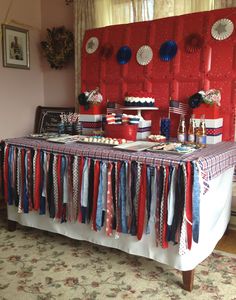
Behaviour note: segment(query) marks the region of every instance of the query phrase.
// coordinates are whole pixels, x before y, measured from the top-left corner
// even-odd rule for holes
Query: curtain
[[[81,53],[81,49],[84,33],[88,29],[100,27],[117,24],[121,24],[133,22],[144,21],[160,18],[184,14],[194,12],[205,11],[227,6],[219,6],[224,3],[228,3],[236,2],[236,0],[207,0],[209,1],[201,0],[74,0],[75,20],[75,62],[76,84],[76,97],[80,92],[80,85]],[[215,2],[217,2],[217,8]]]
[[[215,0],[214,7],[215,9],[234,7],[236,7],[236,0]]]
[[[94,0],[78,0],[74,1],[74,14],[75,18],[74,22],[75,26],[75,87],[76,99],[80,91],[80,82],[81,78],[80,74],[81,64],[81,49],[83,40],[84,32],[88,29],[90,29],[96,26],[95,15],[95,7]],[[76,101],[75,105],[75,109],[78,110],[78,101]]]

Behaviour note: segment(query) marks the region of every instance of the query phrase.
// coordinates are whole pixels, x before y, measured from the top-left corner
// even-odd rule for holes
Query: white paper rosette
[[[89,38],[89,39],[86,44],[86,51],[89,55],[90,54],[94,53],[97,49],[99,45],[99,41],[97,37],[93,37]]]
[[[138,49],[136,56],[137,62],[141,65],[145,65],[149,64],[153,57],[153,52],[150,46],[146,45],[143,46]]]
[[[228,19],[221,19],[217,21],[213,24],[213,25],[211,29],[211,34],[214,39],[218,40],[222,40],[226,39],[232,34],[234,29],[234,25],[232,21]]]

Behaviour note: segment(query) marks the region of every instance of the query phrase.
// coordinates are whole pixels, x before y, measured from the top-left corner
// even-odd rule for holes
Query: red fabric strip
[[[61,220],[62,216],[62,186],[61,169],[61,155],[58,154],[57,159],[57,176],[58,192],[58,205],[56,218],[60,220]]]
[[[29,208],[30,212],[32,209],[32,205],[33,207],[32,202],[32,175],[31,177],[32,171],[32,165],[31,161],[32,163],[31,156],[31,151],[29,151],[31,150],[27,151],[27,169],[28,167],[27,174],[27,178],[28,184],[27,188],[28,194]]]
[[[93,203],[92,218],[91,216],[92,222],[92,229],[96,231],[97,230],[96,225],[96,220],[97,202],[98,195],[99,179],[100,169],[100,165],[99,161],[96,161],[94,165],[94,184],[93,199]]]
[[[116,232],[121,232],[120,214],[120,206],[119,208],[120,203],[119,199],[120,195],[119,191],[120,185],[120,175],[121,163],[119,160],[117,163],[116,186]]]
[[[40,188],[41,174],[40,157],[40,150],[37,150],[36,158],[35,173],[35,182],[34,199],[34,209],[37,210],[39,209],[40,203]]]
[[[23,210],[24,200],[23,202],[24,196],[24,189],[25,173],[25,149],[22,149],[21,152],[21,158],[20,156],[21,162],[21,196],[20,198],[22,202],[20,206]]]

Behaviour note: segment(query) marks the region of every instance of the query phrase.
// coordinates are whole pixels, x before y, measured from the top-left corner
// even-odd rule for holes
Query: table
[[[223,142],[216,145],[210,145],[205,149],[183,156],[179,156],[161,153],[119,151],[107,146],[98,146],[77,143],[62,145],[26,138],[5,140],[5,155],[4,172],[5,198],[8,202],[8,220],[45,230],[59,233],[77,239],[119,249],[128,253],[147,257],[183,271],[184,289],[192,290],[194,268],[212,253],[218,240],[222,237],[230,218],[232,183],[233,170],[236,162],[236,144],[231,142]],[[167,212],[168,196],[164,193],[160,193],[160,187],[168,187],[168,181],[152,185],[155,181],[150,181],[149,171],[156,170],[159,180],[161,172],[168,172],[171,166],[179,170],[186,170],[185,166],[197,166],[199,171],[199,182],[201,189],[198,200],[199,206],[200,223],[198,229],[199,237],[197,241],[191,240],[189,248],[179,240],[177,245],[167,240],[165,230],[169,230],[166,225],[167,219],[163,218],[161,211]],[[85,194],[83,190],[86,171],[86,164],[93,161],[95,170],[95,164],[101,167],[113,165],[118,175],[114,177],[117,184],[117,188],[114,195],[118,195],[115,216],[121,219],[125,217],[127,223],[116,221],[116,226],[112,228],[111,236],[107,235],[107,225],[106,221],[99,229],[99,211],[101,202],[96,201],[95,218],[90,218],[90,224],[83,223],[83,214]],[[140,187],[138,197],[127,197],[131,202],[123,202],[124,193],[120,189],[124,174],[123,169],[127,165],[140,167],[141,177],[137,177]],[[39,184],[38,178],[42,178],[44,172],[44,179],[53,177],[52,186],[56,185],[58,194],[53,203],[59,208],[53,215],[52,203],[48,200],[53,189],[49,185]],[[175,207],[175,213],[180,210],[182,218],[178,228],[181,232],[186,224],[186,215],[192,217],[192,223],[196,216],[188,210],[187,192],[185,196],[182,211]],[[155,186],[159,186],[159,188],[158,197],[151,198],[156,200],[155,216],[152,213],[152,202],[148,202],[151,184],[155,191]],[[132,228],[129,223],[130,216],[137,217],[136,230],[135,234],[128,234]],[[73,217],[75,195],[79,193],[80,206],[75,208],[82,212]],[[41,197],[39,202],[35,201],[39,195],[34,194],[33,208],[31,200],[33,190],[38,190],[35,186],[41,191]],[[17,191],[20,200],[16,207],[10,204],[16,204],[13,194],[8,191]],[[105,174],[99,171],[98,173],[94,172],[94,183]],[[62,162],[67,158],[67,171],[62,174]],[[126,182],[131,183],[130,190],[132,195],[134,180],[128,176]],[[99,197],[99,189],[102,185],[98,184],[96,198],[93,194],[93,201]],[[74,177],[73,169],[75,165],[79,175]],[[185,227],[193,233],[191,222],[187,222],[190,226]],[[107,202],[103,209],[107,214]],[[65,189],[70,197],[65,198]],[[39,164],[40,159],[44,159],[44,163]],[[147,195],[145,201],[141,195]],[[182,233],[181,237],[190,237]],[[186,191],[183,185],[181,192]],[[57,179],[63,177],[63,182]],[[191,178],[187,173],[186,179]],[[31,183],[31,176],[33,180],[33,187]],[[149,179],[145,184],[145,177]],[[26,178],[25,182],[19,178]],[[185,246],[184,251],[180,246]],[[126,207],[130,204],[130,210]],[[62,210],[66,207],[66,213]],[[77,179],[80,184],[76,185]],[[196,198],[192,197],[193,203]],[[93,189],[95,194],[97,189]]]

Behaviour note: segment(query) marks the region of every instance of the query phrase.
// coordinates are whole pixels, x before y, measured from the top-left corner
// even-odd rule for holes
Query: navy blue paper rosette
[[[124,64],[128,63],[131,58],[132,54],[131,49],[127,46],[122,46],[118,51],[116,56],[117,58],[118,63],[120,64]]]
[[[177,46],[176,42],[172,40],[167,40],[169,41],[164,42],[161,46],[159,50],[159,55],[161,60],[166,61],[170,61],[176,55],[178,47]]]
[[[105,43],[105,44],[101,46],[100,53],[101,58],[104,59],[108,59],[112,56],[113,52],[113,45],[109,43]]]

